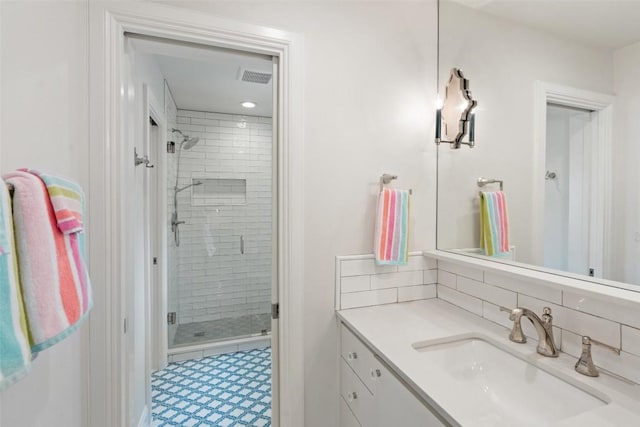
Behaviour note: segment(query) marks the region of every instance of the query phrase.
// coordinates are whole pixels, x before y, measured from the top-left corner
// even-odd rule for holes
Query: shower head
[[[190,149],[198,143],[200,138],[198,137],[189,137],[185,135],[184,138],[185,138],[181,144],[183,149],[188,150]]]
[[[176,128],[172,128],[171,132],[178,133],[183,136],[183,140],[180,144],[180,149],[190,150],[188,149],[190,149],[198,143],[200,138],[198,137],[189,137],[191,136],[185,134],[180,130]]]

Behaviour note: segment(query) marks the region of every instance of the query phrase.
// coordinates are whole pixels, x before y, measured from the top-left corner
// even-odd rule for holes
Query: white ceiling
[[[484,0],[453,0],[467,6],[513,21],[566,38],[578,41],[591,46],[614,50],[640,41],[640,0]]]
[[[175,44],[151,39],[135,38],[132,42],[135,49],[153,55],[170,88],[174,99],[179,109],[272,117],[272,83],[262,84],[240,81],[239,76],[239,68],[266,73],[272,73],[272,63],[271,58],[263,55],[243,53],[229,50],[208,48],[195,45]],[[253,101],[258,105],[252,109],[245,109],[240,104],[244,101]]]

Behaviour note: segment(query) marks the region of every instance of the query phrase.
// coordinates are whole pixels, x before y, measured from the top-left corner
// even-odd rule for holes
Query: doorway
[[[546,237],[533,241],[535,263],[552,268],[570,269],[574,273],[602,278],[610,268],[611,260],[609,239],[611,226],[610,195],[606,189],[610,188],[613,103],[613,96],[556,84],[536,82],[534,94],[534,146],[532,187],[534,212],[531,225],[533,234]]]
[[[166,343],[165,349],[155,342],[148,347],[160,352],[149,355],[153,359],[151,416],[153,425],[272,425],[272,383],[278,383],[271,373],[278,364],[277,353],[270,350],[277,345],[271,332],[277,325],[277,316],[272,316],[272,300],[277,301],[277,177],[275,165],[277,150],[274,142],[275,92],[273,77],[277,70],[277,60],[268,56],[185,44],[129,33],[125,36],[133,95],[141,87],[163,102],[164,139],[157,139],[158,131],[150,119],[146,125],[155,145],[143,152],[162,156],[159,166],[146,174],[152,180],[156,198],[167,200],[156,212],[146,209],[146,224],[154,224],[150,233],[145,232],[145,242],[156,251],[146,259],[151,271],[161,270],[155,275],[149,274],[151,294],[149,301],[160,301],[162,307],[150,307],[148,311],[154,311],[151,339]],[[128,368],[132,378],[140,375],[140,366],[133,364]],[[139,396],[141,383],[130,384],[131,395]],[[131,414],[137,414],[140,405],[131,402]],[[152,373],[147,369],[145,384]],[[129,313],[135,320],[137,311]]]
[[[574,273],[588,275],[591,268],[590,263],[589,238],[590,230],[597,227],[589,208],[593,169],[592,155],[594,140],[597,133],[597,115],[592,111],[560,105],[548,104],[547,109],[545,188],[544,266],[550,268]],[[601,254],[593,254],[597,257],[602,258]]]
[[[277,84],[277,110],[274,142],[278,155],[274,172],[278,176],[277,221],[277,266],[273,281],[280,308],[277,326],[271,328],[278,344],[271,349],[278,363],[273,366],[273,403],[272,424],[285,427],[304,424],[303,315],[303,208],[303,140],[303,37],[297,34],[244,23],[203,13],[164,5],[145,3],[93,3],[90,8],[90,127],[91,131],[90,158],[90,189],[92,196],[89,206],[91,240],[88,242],[96,305],[90,325],[92,337],[104,337],[93,341],[90,350],[90,368],[89,425],[97,427],[129,424],[131,392],[128,386],[130,358],[128,354],[127,315],[127,291],[134,281],[133,240],[129,204],[134,172],[131,159],[137,139],[127,134],[127,117],[131,107],[131,93],[123,83],[127,81],[125,33],[159,37],[179,44],[196,45],[210,49],[225,48],[278,57],[279,72],[272,77]],[[166,327],[166,318],[151,320],[151,328]],[[149,425],[149,420],[141,416],[138,425]],[[162,164],[164,150],[156,163]],[[277,369],[281,364],[286,370]]]

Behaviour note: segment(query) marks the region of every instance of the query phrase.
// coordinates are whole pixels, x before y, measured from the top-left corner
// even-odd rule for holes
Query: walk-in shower
[[[175,118],[169,117],[169,136],[175,144],[175,154],[169,154],[167,184],[171,237],[167,253],[168,283],[169,355],[200,348],[244,349],[270,345],[271,319],[271,289],[273,278],[273,164],[271,118],[175,109]]]

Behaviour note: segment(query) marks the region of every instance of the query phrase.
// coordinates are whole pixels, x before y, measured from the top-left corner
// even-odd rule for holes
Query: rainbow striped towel
[[[92,305],[92,297],[88,273],[86,269],[84,232],[65,234],[60,228],[49,193],[45,184],[37,175],[22,171],[15,171],[4,175],[4,179],[14,186],[13,207],[14,225],[22,291],[27,319],[32,353],[39,352],[55,344],[77,329],[86,317]],[[84,203],[80,200],[80,207]]]
[[[63,178],[40,172],[36,170],[23,168],[18,170],[33,174],[39,177],[45,184],[56,216],[58,228],[65,234],[77,233],[83,230],[84,195],[81,187],[74,182]]]
[[[4,182],[0,180],[0,237],[2,249],[0,256],[0,391],[19,380],[29,372],[31,359],[26,321],[18,276],[18,269],[13,237],[13,224],[11,214],[11,203],[9,193]]]
[[[488,256],[504,256],[510,252],[508,219],[505,194],[501,191],[495,192],[481,192],[480,197],[480,228],[481,232],[480,241],[480,246]]]
[[[410,196],[408,191],[389,188],[384,188],[380,194],[378,200],[376,226],[374,238],[374,251],[377,264],[386,265],[406,265],[408,261],[409,214]]]

